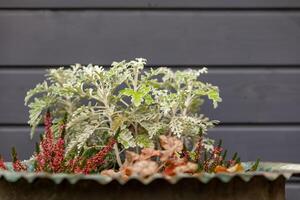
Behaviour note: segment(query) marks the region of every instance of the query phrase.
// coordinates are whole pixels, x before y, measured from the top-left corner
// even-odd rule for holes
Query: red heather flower
[[[234,160],[229,160],[228,163],[229,168],[230,167],[235,165],[236,163],[236,161]]]
[[[201,157],[202,149],[202,137],[201,137],[198,142],[197,145],[196,149],[195,153],[196,151],[196,157],[195,155],[196,161],[199,161]]]
[[[117,141],[113,138],[111,138],[106,146],[100,151],[95,155],[87,160],[85,168],[83,169],[83,173],[86,174],[87,174],[95,170],[96,170],[97,167],[101,165],[105,162],[105,158],[108,153],[112,150],[114,145],[116,142]]]
[[[50,112],[47,112],[44,119],[45,131],[45,135],[41,142],[41,148],[40,152],[37,153],[36,158],[36,170],[37,172],[42,171],[61,172],[62,170],[62,166],[64,159],[65,146],[64,143],[64,137],[63,137],[65,129],[65,124],[60,127],[61,136],[55,143],[52,128],[52,121]]]
[[[213,152],[212,150],[211,156],[208,163],[205,164],[207,165],[206,168],[207,170],[212,169],[213,169],[221,163],[222,159],[221,152],[222,154],[223,148],[219,146],[216,147],[214,147]]]
[[[0,169],[5,170],[7,169],[4,162],[3,158],[0,154]]]
[[[27,166],[23,164],[22,163],[17,157],[17,153],[15,148],[13,146],[12,150],[12,154],[11,152],[13,163],[13,167],[14,171],[18,172],[23,171],[27,171]]]
[[[50,112],[47,112],[45,118],[44,117],[45,132],[45,136],[41,143],[42,149],[45,159],[49,161],[51,159],[51,155],[53,147],[53,138],[52,125],[52,121],[51,117]]]
[[[215,156],[219,156],[223,150],[223,148],[219,147],[214,147],[213,152],[214,157]]]
[[[14,171],[18,172],[23,171],[27,171],[27,167],[23,164],[22,164],[20,160],[15,160],[17,161],[13,162],[13,167]]]
[[[83,158],[81,157],[77,157],[73,159],[72,159],[67,162],[66,168],[68,172],[73,173],[80,174],[84,173],[84,169],[83,169],[79,166],[82,164]]]
[[[52,124],[52,121],[50,112],[48,111],[45,116],[44,119],[45,131],[45,135],[41,142],[41,151],[37,154],[36,159],[37,163],[36,170],[37,172],[41,171],[45,171],[47,166],[51,161],[53,149],[53,133],[51,128]]]
[[[54,154],[53,159],[52,157],[51,167],[54,173],[55,172],[61,172],[61,169],[64,158],[64,153],[65,149],[64,144],[64,140],[63,138],[59,138],[57,142],[54,147],[54,149],[52,153]]]
[[[54,147],[53,152],[54,156],[53,156],[51,166],[53,171],[56,172],[61,172],[62,170],[61,168],[63,164],[64,159],[65,147],[64,135],[65,133],[65,122],[60,126],[60,130],[61,136],[57,141]]]
[[[36,163],[35,170],[36,172],[40,172],[43,171],[44,168],[46,164],[44,163],[46,163],[43,157],[43,155],[44,154],[40,153],[36,155]]]
[[[204,169],[204,171],[208,172],[210,167],[209,161],[204,161],[203,167]]]
[[[84,173],[82,172],[75,172],[78,171],[77,168],[81,169],[78,167],[78,166],[81,159],[79,158],[75,158],[70,160],[67,162],[66,168],[68,172],[79,173]]]
[[[51,127],[52,127],[52,121],[50,112],[48,111],[46,114],[46,116],[44,118],[45,131],[45,135],[41,142],[41,151],[37,154],[36,159],[37,162],[36,171],[46,171],[47,164],[51,163],[52,154],[53,148],[53,135]]]
[[[93,170],[91,168],[89,172],[87,168],[86,169],[82,169],[78,166],[77,165],[74,169],[74,173],[77,174],[87,174],[91,171]]]

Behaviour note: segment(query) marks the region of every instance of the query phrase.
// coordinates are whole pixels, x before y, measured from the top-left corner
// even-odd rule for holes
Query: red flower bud
[[[5,170],[7,169],[4,162],[3,158],[0,154],[0,169]]]
[[[114,145],[116,142],[117,141],[113,138],[111,138],[106,146],[95,155],[87,160],[86,164],[82,172],[85,174],[88,174],[95,170],[96,170],[96,168],[103,164],[104,164],[106,155],[112,150]]]

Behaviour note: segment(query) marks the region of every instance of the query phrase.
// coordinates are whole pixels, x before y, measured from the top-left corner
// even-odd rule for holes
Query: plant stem
[[[120,158],[120,155],[119,150],[117,144],[118,143],[114,144],[114,149],[117,162],[120,168],[121,166],[122,168],[122,162]]]
[[[122,99],[119,100],[127,107],[129,107],[129,105]]]
[[[138,124],[136,121],[134,124],[134,135],[136,139],[138,135],[138,129],[137,131],[138,125]],[[136,146],[136,153],[139,154],[139,149],[137,145]]]
[[[186,116],[188,109],[192,101],[193,96],[191,95],[192,87],[190,84],[188,87],[188,91],[190,91],[187,96],[184,104],[185,107],[183,111],[183,116]]]
[[[122,167],[122,162],[120,157],[120,153],[118,148],[118,144],[116,142],[114,145],[114,151],[116,158],[117,163],[119,167]],[[110,108],[107,100],[107,97],[103,103],[106,108],[108,111],[109,109]],[[109,114],[108,118],[110,123],[109,124],[111,130],[112,126],[113,121],[111,116]]]
[[[135,72],[133,84],[133,87],[134,91],[137,91],[138,87],[137,88],[138,84],[138,80],[139,74],[138,75],[139,71],[136,67]]]

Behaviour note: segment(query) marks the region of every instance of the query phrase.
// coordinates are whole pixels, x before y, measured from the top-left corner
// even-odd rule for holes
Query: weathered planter
[[[205,174],[196,177],[188,176],[178,176],[168,180],[158,175],[148,179],[144,180],[134,177],[126,182],[120,179],[112,179],[106,176],[94,175],[80,175],[58,174],[53,175],[42,173],[19,173],[4,171],[0,171],[0,194],[1,200],[38,200],[42,199],[57,200],[61,200],[65,199],[72,200],[77,200],[87,199],[92,200],[96,199],[107,200],[141,200],[155,199],[160,200],[199,200],[203,199],[218,200],[277,200],[285,200],[285,181],[294,173],[299,173],[300,169],[299,165],[263,163],[260,165],[266,169],[272,167],[271,172],[244,173],[240,174]]]

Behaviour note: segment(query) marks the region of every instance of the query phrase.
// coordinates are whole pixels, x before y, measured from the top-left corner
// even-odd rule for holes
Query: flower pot
[[[291,170],[291,165],[285,165],[273,167],[271,172],[262,172],[234,174],[203,174],[199,176],[194,176],[182,175],[166,179],[160,175],[156,175],[147,179],[141,179],[137,177],[133,177],[126,181],[119,178],[113,179],[109,177],[98,175],[82,175],[34,173],[27,172],[19,173],[7,171],[1,171],[0,188],[0,196],[2,200],[38,200],[42,199],[61,200],[80,200],[84,199],[95,200],[97,199],[106,200],[120,199],[125,200],[148,200],[152,199],[163,200],[204,200],[208,199],[213,200],[285,200],[285,181],[295,172],[300,172],[295,170]],[[299,169],[299,165],[293,165],[292,168]],[[265,163],[265,168],[269,165]]]

